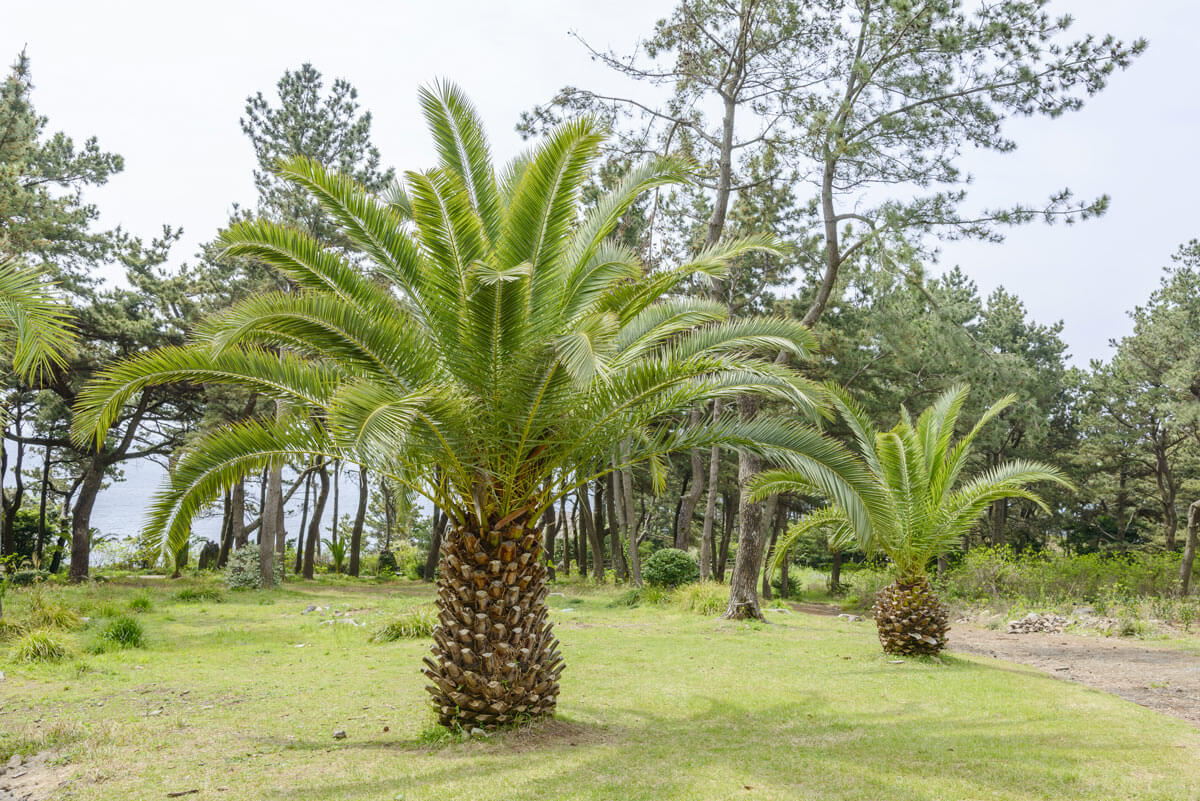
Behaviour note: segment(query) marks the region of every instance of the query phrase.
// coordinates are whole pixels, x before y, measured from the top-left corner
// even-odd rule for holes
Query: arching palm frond
[[[15,256],[0,256],[0,347],[11,360],[16,374],[24,379],[35,380],[43,376],[56,367],[63,365],[75,339],[69,308],[54,295],[50,287],[38,272],[22,265]]]

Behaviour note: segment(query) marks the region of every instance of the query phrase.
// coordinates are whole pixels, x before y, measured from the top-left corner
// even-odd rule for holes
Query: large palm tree
[[[763,318],[730,320],[720,304],[669,295],[694,277],[719,275],[737,254],[771,246],[765,238],[742,240],[705,250],[685,265],[648,271],[632,251],[608,239],[620,219],[648,189],[684,179],[680,165],[659,159],[636,168],[584,212],[580,197],[603,136],[588,118],[567,123],[501,172],[495,171],[478,115],[455,87],[440,85],[419,95],[441,162],[432,170],[408,173],[386,199],[378,199],[350,180],[300,158],[280,165],[280,174],[312,193],[339,225],[352,251],[325,249],[304,232],[264,220],[236,225],[222,237],[226,253],[260,260],[288,277],[295,291],[250,297],[206,322],[186,347],[164,348],[113,367],[82,393],[75,416],[76,436],[95,439],[136,392],[160,382],[229,382],[278,399],[286,412],[207,433],[186,449],[150,510],[149,529],[163,537],[165,554],[175,554],[197,512],[242,476],[297,458],[333,458],[356,462],[425,496],[452,521],[442,546],[435,645],[424,670],[442,724],[487,727],[553,711],[562,661],[547,618],[544,558],[538,520],[556,499],[610,470],[645,462],[661,484],[667,453],[720,443],[776,455],[832,491],[849,491],[838,470],[855,467],[851,455],[810,426],[773,420],[671,424],[702,399],[768,392],[810,413],[822,404],[821,392],[796,373],[758,354],[807,353],[812,335],[795,321]],[[576,468],[604,464],[596,475]]]
[[[888,432],[877,431],[863,410],[842,392],[834,392],[834,402],[851,431],[854,443],[873,480],[875,491],[858,494],[864,504],[847,506],[836,499],[792,526],[777,547],[776,566],[795,542],[813,529],[826,529],[833,547],[841,550],[856,542],[867,554],[881,552],[890,560],[896,581],[878,594],[873,610],[883,650],[897,654],[933,654],[944,648],[949,617],[930,585],[926,571],[932,561],[960,543],[993,502],[1008,498],[1026,499],[1048,512],[1045,502],[1028,487],[1041,481],[1071,486],[1060,470],[1036,461],[1012,460],[970,477],[964,476],[974,439],[987,424],[1017,400],[1012,394],[991,405],[968,432],[956,441],[955,430],[969,387],[950,388],[914,421],[903,407],[900,422]],[[762,473],[753,488],[756,495],[790,491],[813,492],[810,478],[785,468]]]
[[[74,341],[69,308],[55,296],[37,271],[22,265],[15,256],[0,256],[0,349],[11,361],[17,375],[26,379],[34,379],[63,364]]]

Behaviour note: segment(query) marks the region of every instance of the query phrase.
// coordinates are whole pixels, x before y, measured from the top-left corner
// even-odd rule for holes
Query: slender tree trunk
[[[611,548],[611,557],[616,578],[622,580],[628,580],[629,574],[625,561],[622,540],[624,509],[623,501],[617,502],[619,491],[619,481],[615,470],[606,477],[607,488],[604,494],[609,524],[608,528]]]
[[[563,539],[562,571],[565,577],[569,577],[571,572],[571,553],[572,549],[571,536],[570,518],[567,512],[567,496],[565,495],[560,499],[559,514],[559,524]]]
[[[263,495],[263,504],[260,511],[261,522],[259,539],[260,549],[260,583],[262,588],[269,588],[275,585],[275,543],[279,532],[282,527],[280,518],[282,491],[282,467],[268,468]]]
[[[840,579],[844,556],[843,552],[839,550],[832,553],[832,559],[830,577],[828,583],[829,592],[834,595],[839,595],[842,591],[842,585]]]
[[[234,535],[232,491],[227,489],[224,494],[220,545],[216,565],[218,569],[224,567],[227,562],[229,554],[232,548]]]
[[[764,556],[762,572],[763,577],[762,584],[762,598],[769,600],[773,599],[773,588],[771,582],[773,575],[771,565],[779,535],[779,521],[784,515],[784,510],[780,505],[771,519],[771,531],[770,540]]]
[[[1179,576],[1180,582],[1180,595],[1185,596],[1189,595],[1191,578],[1193,570],[1196,552],[1200,538],[1200,499],[1189,505],[1187,518],[1186,541],[1182,556]]]
[[[730,581],[730,598],[728,607],[723,616],[728,619],[764,619],[759,605],[757,588],[764,547],[764,503],[751,501],[743,490],[739,495],[738,515],[740,523],[737,553]],[[739,487],[744,488],[751,477],[762,471],[762,459],[754,453],[742,452],[739,456]],[[751,421],[756,415],[759,405],[759,399],[744,395],[738,398],[739,413],[742,420]]]
[[[90,520],[95,501],[102,484],[104,472],[104,466],[98,457],[93,457],[88,463],[84,477],[80,485],[72,514],[72,527],[71,560],[69,576],[71,580],[77,582],[87,580],[89,573],[91,534]]]
[[[310,580],[314,578],[314,569],[316,544],[320,537],[322,519],[326,503],[330,493],[330,477],[327,463],[322,465],[316,474],[319,486],[308,530],[307,539],[304,552],[303,577]]]
[[[1001,499],[992,505],[989,512],[991,527],[991,546],[996,548],[1004,546],[1007,527],[1008,509],[1008,499]]]
[[[591,557],[591,570],[593,579],[598,583],[604,580],[603,550],[599,538],[596,518],[593,512],[592,504],[587,493],[587,483],[578,490],[578,506],[580,513],[580,523],[585,533]],[[579,562],[581,572],[586,571],[586,556]]]
[[[714,532],[716,502],[719,489],[720,447],[713,446],[709,455],[707,495],[703,521],[700,554],[700,572],[701,580],[709,580],[713,574]],[[716,399],[713,406],[713,419],[717,420],[721,411],[721,399]]]
[[[717,580],[723,583],[725,579],[725,571],[732,540],[734,528],[737,521],[737,508],[728,493],[722,493],[723,517],[723,525],[722,536],[719,549],[716,571]]]
[[[603,582],[605,578],[605,547],[606,525],[604,496],[605,492],[605,482],[597,479],[593,484],[593,518],[596,538],[593,549],[593,574],[598,582]]]
[[[46,537],[47,506],[50,487],[50,470],[52,455],[52,449],[48,446],[44,449],[42,474],[39,503],[38,533],[36,547],[36,560],[39,568],[43,562],[44,544]]]
[[[548,579],[552,581],[556,580],[556,569],[554,563],[555,542],[558,532],[559,525],[557,519],[554,504],[552,503],[547,506],[541,521],[543,530],[544,542],[543,550],[545,554],[548,572]]]
[[[339,491],[341,468],[341,461],[335,461],[334,464],[332,488],[332,513],[333,519],[331,527],[331,540],[337,540],[340,534],[339,523]]]
[[[704,479],[705,467],[702,450],[694,449],[690,452],[691,472],[690,481],[679,510],[675,535],[675,548],[686,550],[692,543],[692,522],[695,510],[704,491]],[[700,408],[692,408],[689,421],[692,426],[696,425],[700,418]]]
[[[635,504],[631,473],[626,470],[620,470],[615,473],[620,491],[620,498],[623,502],[618,506],[623,522],[624,533],[623,537],[626,541],[628,566],[630,579],[634,586],[639,587],[643,586],[637,537],[638,533],[638,526],[635,509]]]
[[[448,524],[448,516],[439,509],[435,508],[434,513],[434,518],[431,531],[431,539],[430,546],[423,572],[423,578],[427,581],[433,581],[436,577],[436,572],[439,561],[443,537]]]
[[[303,477],[304,485],[304,491],[302,505],[302,516],[298,532],[293,572],[294,575],[299,575],[303,567],[306,550],[306,534],[309,530],[308,525],[309,499],[312,486],[312,474],[306,472]]]
[[[357,577],[360,573],[360,556],[362,544],[362,537],[369,494],[369,488],[367,472],[361,465],[358,472],[359,476],[359,493],[351,536],[350,548],[349,575]]]
[[[248,534],[245,522],[245,480],[243,479],[234,484],[231,495],[234,542],[235,549],[240,549],[248,545]]]

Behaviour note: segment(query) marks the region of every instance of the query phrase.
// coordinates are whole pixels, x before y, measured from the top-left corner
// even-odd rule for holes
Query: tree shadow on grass
[[[1098,788],[1089,765],[1095,757],[1124,760],[1155,749],[1153,741],[1131,747],[1129,738],[1114,729],[1051,725],[1057,711],[1045,708],[1040,720],[970,714],[946,715],[934,704],[847,714],[821,696],[798,694],[793,702],[762,707],[753,704],[751,689],[745,702],[714,700],[689,703],[675,715],[636,709],[571,707],[583,717],[621,722],[609,728],[568,724],[535,741],[514,737],[452,745],[407,761],[387,778],[315,785],[304,781],[266,798],[313,800],[394,798],[602,799],[649,800],[728,798],[914,799],[1185,798],[1200,790],[1200,780],[1176,771],[1159,776],[1142,770],[1129,787]],[[580,733],[598,728],[606,735],[585,739]]]

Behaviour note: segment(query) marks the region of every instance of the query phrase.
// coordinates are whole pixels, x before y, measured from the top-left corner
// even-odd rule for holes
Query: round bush
[[[697,561],[685,551],[671,548],[655,551],[642,566],[643,579],[647,584],[671,588],[697,581],[699,577],[699,567]]]
[[[380,551],[377,570],[379,575],[395,575],[399,572],[397,560],[393,552],[385,549]]]

